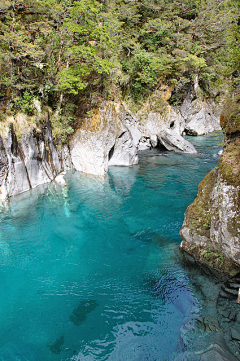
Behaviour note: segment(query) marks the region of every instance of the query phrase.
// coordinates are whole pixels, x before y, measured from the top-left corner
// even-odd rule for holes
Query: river
[[[179,246],[181,242],[179,234],[186,208],[196,198],[198,182],[216,165],[219,158],[217,154],[222,147],[222,135],[214,133],[209,136],[189,138],[199,151],[197,155],[189,155],[157,150],[141,152],[139,164],[132,167],[112,167],[105,179],[78,173],[66,174],[67,186],[49,185],[14,198],[2,207],[0,217],[0,277],[1,281],[0,296],[0,361],[53,361],[57,360],[90,361],[98,360],[119,361],[154,361],[172,360],[180,353],[191,348],[191,344],[201,335],[196,330],[192,331],[191,327],[204,312],[206,299],[198,285],[202,284],[214,294],[215,284],[214,280],[195,269],[187,267],[183,261]]]

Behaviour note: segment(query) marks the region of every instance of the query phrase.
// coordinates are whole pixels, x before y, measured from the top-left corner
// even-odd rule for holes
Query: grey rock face
[[[210,238],[212,243],[215,244],[217,249],[221,248],[228,258],[232,258],[236,263],[240,265],[240,257],[239,238],[240,236],[239,231],[234,235],[231,228],[231,223],[235,224],[236,220],[240,215],[239,210],[236,206],[237,202],[239,189],[233,186],[228,184],[219,177],[218,178],[216,184],[213,189],[212,194],[212,214],[210,232]]]
[[[1,135],[0,138],[0,187],[1,187],[7,175],[9,166],[8,164],[8,160],[5,148],[4,147],[3,141]]]
[[[121,166],[130,166],[138,163],[138,160],[137,149],[133,144],[133,142],[131,134],[129,131],[126,131],[120,135],[117,139],[114,146],[113,147],[109,153],[109,159],[108,166],[116,165]]]
[[[99,111],[93,118],[88,120],[86,119],[83,127],[77,130],[70,142],[70,151],[73,165],[76,170],[99,176],[104,176],[108,168],[108,159],[109,153],[115,143],[116,135],[118,133],[119,129],[116,119],[116,113],[114,107],[105,103]]]
[[[8,166],[8,172],[6,176],[4,184],[2,186],[2,193],[4,197],[7,195],[12,196],[26,191],[30,189],[30,184],[23,157],[17,139],[12,127],[8,136],[8,137],[4,143],[5,149],[7,155],[9,168]]]
[[[121,122],[125,128],[129,131],[132,142],[135,147],[138,147],[140,139],[142,136],[142,130],[139,121],[139,119],[132,113],[123,106],[121,106],[118,113],[120,118]]]
[[[60,163],[60,168],[65,171],[68,171],[73,169],[73,166],[69,149],[67,145],[68,144],[59,144],[58,155],[59,159],[61,164]]]
[[[32,134],[28,136],[24,135],[22,139],[20,144],[22,152],[24,155],[24,163],[28,176],[30,188],[34,188],[41,184],[50,182],[54,177],[51,167],[47,161],[46,151],[44,142],[40,140],[38,142],[34,138]]]
[[[214,110],[215,106],[213,103],[206,101],[202,101],[198,99],[192,100],[190,93],[184,101],[180,109],[181,114],[184,119],[185,123],[185,132],[189,135],[203,135],[217,130],[221,130],[220,123],[220,114],[219,110]]]
[[[12,126],[6,139],[0,139],[0,165],[1,170],[0,175],[1,199],[19,194],[43,184],[51,182],[56,176],[58,174],[71,163],[67,150],[67,145],[61,151],[62,158],[59,157],[54,145],[52,135],[50,123],[49,122],[41,133],[36,133],[33,129],[26,134],[23,134],[19,142]]]
[[[76,170],[99,176],[103,176],[106,174],[109,165],[125,165],[129,166],[138,162],[137,151],[133,138],[126,126],[121,119],[121,116],[117,112],[113,103],[109,103],[105,102],[101,107],[96,115],[90,120],[86,120],[84,126],[75,133],[70,144],[70,151],[73,164]]]
[[[152,145],[153,146],[150,140],[150,138],[142,136],[139,141],[138,145],[138,149],[139,151],[143,150],[147,150],[151,149]],[[157,145],[157,139],[155,143],[155,148]]]
[[[61,169],[60,161],[56,150],[53,141],[52,133],[50,123],[47,123],[42,133],[38,134],[34,134],[32,131],[29,135],[24,134],[21,139],[20,144],[21,153],[23,154],[24,162],[26,169],[30,186],[30,188],[34,188],[42,184],[48,183],[52,181],[56,175],[60,173]]]
[[[104,176],[108,170],[109,165],[130,166],[138,163],[138,151],[150,149],[156,147],[161,143],[166,149],[179,152],[196,153],[195,148],[181,136],[184,129],[193,134],[201,134],[216,129],[215,125],[211,128],[209,124],[213,122],[212,118],[211,103],[209,107],[198,101],[194,103],[189,97],[183,104],[180,110],[166,104],[164,112],[152,110],[150,103],[143,106],[142,110],[135,115],[120,103],[106,102],[101,103],[97,112],[90,118],[86,118],[81,126],[71,138],[69,147],[65,144],[54,145],[50,123],[46,123],[45,128],[40,132],[28,127],[19,142],[15,136],[13,128],[7,137],[0,139],[0,198],[15,195],[45,183],[51,182],[60,172],[75,169],[79,171],[99,176]],[[22,113],[21,118],[23,123],[28,124],[26,117]],[[197,123],[198,129],[195,133],[193,124]],[[200,123],[203,128],[199,131]],[[42,111],[40,105],[38,111]]]
[[[58,155],[53,142],[52,130],[51,129],[50,123],[47,123],[44,134],[45,154],[48,158],[48,162],[51,166],[54,177],[55,176],[61,171],[61,167]],[[46,150],[46,149],[48,149],[47,153]]]
[[[160,142],[167,150],[174,151],[178,151],[188,153],[197,153],[197,152],[194,146],[175,131],[173,130],[168,130],[168,129],[163,132],[157,135]]]
[[[220,252],[228,260],[239,266],[240,265],[239,228],[238,220],[240,216],[238,205],[238,196],[239,188],[229,184],[227,184],[217,172],[214,169],[208,176],[212,184],[207,183],[202,190],[193,204],[196,207],[202,207],[202,217],[209,217],[210,220],[207,235],[200,234],[201,229],[192,229],[192,223],[188,221],[188,211],[187,209],[184,222],[180,234],[183,239],[182,245],[188,252],[190,247],[191,248],[197,247],[199,250],[202,249],[218,254]],[[202,200],[203,194],[207,194],[206,200]],[[192,215],[195,209],[191,209]]]
[[[159,112],[155,112],[151,111],[146,114],[139,124],[139,129],[144,137],[150,138],[153,147],[157,147],[157,135],[160,134],[168,129],[174,130],[177,134],[182,135],[185,125],[184,120],[179,111],[176,110],[168,106],[164,114],[162,114]]]

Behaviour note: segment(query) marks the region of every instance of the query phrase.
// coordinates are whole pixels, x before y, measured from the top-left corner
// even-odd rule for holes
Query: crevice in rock
[[[27,168],[25,162],[24,164],[26,172],[27,179],[29,184],[29,188],[32,189],[31,181],[29,176]]]
[[[126,132],[127,131],[123,131],[118,137],[119,140]]]
[[[109,162],[112,157],[114,153],[115,144],[110,150],[108,156],[108,160]]]
[[[185,127],[184,132],[185,134],[189,136],[197,136],[198,135],[196,131],[186,128]]]
[[[10,125],[11,142],[11,153],[12,153],[14,157],[16,157],[20,156],[21,160],[22,158],[22,156],[19,146],[16,134],[15,133],[13,126],[13,124]]]
[[[157,144],[156,149],[164,151],[168,150],[161,142],[158,137],[157,142]]]

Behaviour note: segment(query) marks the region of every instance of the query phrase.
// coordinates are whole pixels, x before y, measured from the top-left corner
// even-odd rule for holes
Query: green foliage
[[[131,87],[134,97],[135,101],[138,102],[142,97],[148,93],[153,90],[157,83],[157,79],[156,60],[153,54],[148,52],[145,50],[140,48],[135,50],[134,57],[126,61],[123,65],[123,69],[130,75],[130,79]]]
[[[69,135],[73,133],[74,132],[73,125],[72,125],[76,118],[74,114],[76,107],[73,103],[69,103],[62,109],[55,112],[50,119],[50,120],[52,127],[53,136],[55,140],[61,140],[64,144],[67,140]]]
[[[114,44],[110,39],[107,27],[107,23],[105,24],[103,15],[99,12],[102,10],[102,5],[95,0],[83,0],[81,1],[75,1],[70,8],[70,16],[64,19],[64,27],[75,41],[68,49],[68,60],[65,67],[58,73],[59,79],[58,84],[60,89],[68,91],[73,94],[77,94],[79,90],[86,88],[89,82],[89,77],[92,73],[99,74],[109,74],[113,64],[108,58],[108,54],[106,50],[114,48]]]
[[[204,256],[206,259],[207,260],[209,261],[210,260],[212,255],[211,252],[207,252],[207,254],[206,252]]]
[[[209,220],[205,220],[207,221],[203,224],[203,227],[210,228],[211,224]]]
[[[19,111],[25,114],[29,115],[33,115],[34,111],[33,96],[29,93],[26,91],[25,91],[22,98],[20,97],[15,97],[12,101],[12,103],[11,108],[14,113],[16,113]]]
[[[62,105],[68,102],[77,103],[80,96],[86,96],[90,100],[93,93],[105,97],[112,93],[111,89],[118,88],[123,97],[139,107],[143,101],[162,86],[175,86],[169,103],[180,105],[197,75],[202,92],[207,96],[214,97],[225,90],[230,76],[234,87],[238,87],[240,75],[239,70],[240,62],[239,0],[222,0],[217,2],[213,0],[182,0],[180,3],[160,0],[127,1],[123,0],[100,1],[96,0],[25,0],[23,1],[1,1],[0,24],[0,96],[12,100],[12,109],[29,114],[33,112],[31,101],[28,96],[37,96],[42,103],[58,110],[59,124],[63,124],[63,129],[67,129],[66,110],[61,110]],[[70,126],[66,134],[71,132]],[[24,94],[21,99],[18,94]]]

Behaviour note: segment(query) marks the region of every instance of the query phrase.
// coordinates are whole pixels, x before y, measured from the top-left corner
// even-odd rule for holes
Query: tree
[[[80,1],[75,1],[72,6],[69,7],[69,16],[65,18],[63,26],[67,31],[69,35],[72,39],[72,43],[68,50],[66,62],[61,70],[58,74],[59,79],[58,84],[60,90],[75,94],[86,88],[90,80],[90,74],[92,79],[101,74],[109,74],[113,65],[109,58],[109,49],[114,49],[114,44],[109,34],[108,23],[101,12],[102,8],[101,4],[95,0],[84,0]]]

